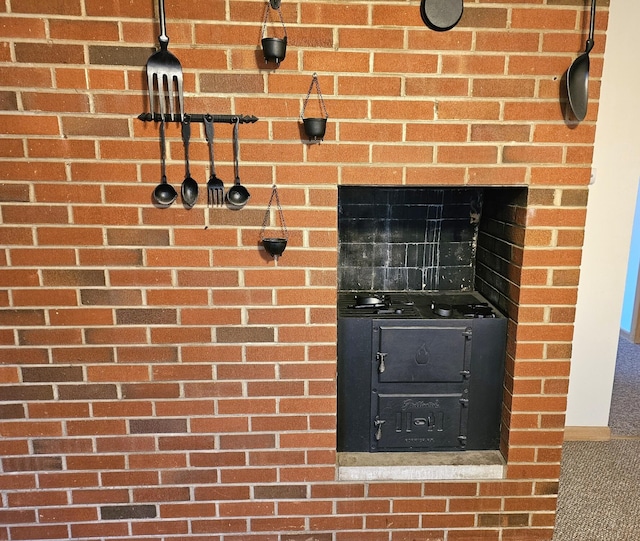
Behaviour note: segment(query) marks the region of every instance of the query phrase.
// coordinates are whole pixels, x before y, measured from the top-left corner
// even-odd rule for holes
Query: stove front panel
[[[471,328],[463,324],[442,326],[424,324],[412,327],[409,322],[399,322],[388,324],[375,322],[373,328],[373,338],[377,361],[377,378],[379,382],[391,383],[448,382],[462,382],[468,377],[471,354],[472,333]]]
[[[466,442],[467,411],[465,395],[457,394],[424,394],[418,395],[377,393],[376,412],[373,418],[371,438],[372,449],[377,451],[446,450],[464,450]]]

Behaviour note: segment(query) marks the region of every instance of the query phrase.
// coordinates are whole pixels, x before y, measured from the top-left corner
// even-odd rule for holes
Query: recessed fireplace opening
[[[528,192],[525,187],[398,187],[340,186],[338,201],[339,266],[338,271],[338,451],[345,463],[354,460],[346,454],[367,452],[381,454],[404,452],[412,456],[428,451],[438,456],[440,451],[464,451],[473,464],[487,460],[472,453],[486,451],[506,453],[504,436],[508,430],[502,398],[505,390],[505,347],[509,316],[515,315]],[[409,370],[396,364],[403,356],[414,367]],[[353,306],[354,295],[373,305]],[[387,355],[390,347],[405,353]],[[354,345],[354,337],[368,337]],[[434,368],[439,357],[443,367]]]

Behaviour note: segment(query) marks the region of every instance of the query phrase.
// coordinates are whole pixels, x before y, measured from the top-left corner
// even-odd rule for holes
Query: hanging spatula
[[[158,0],[160,28],[159,43],[161,48],[149,58],[146,65],[150,108],[150,113],[154,115],[156,96],[159,104],[159,111],[163,118],[167,110],[167,102],[172,121],[175,110],[174,103],[176,97],[174,91],[177,91],[178,111],[180,121],[184,121],[183,88],[183,78],[182,67],[177,57],[168,51],[169,38],[166,31],[164,0]]]

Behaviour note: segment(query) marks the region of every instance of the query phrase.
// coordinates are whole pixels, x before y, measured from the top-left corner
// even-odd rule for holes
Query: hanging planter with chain
[[[302,110],[300,116],[303,122],[305,132],[309,139],[315,141],[319,139],[322,140],[325,134],[328,115],[320,88],[318,78],[316,73],[314,73],[312,79],[307,95],[304,101]],[[318,96],[323,117],[315,117],[304,118],[304,114],[309,98],[315,85]]]
[[[278,194],[276,185],[274,184],[263,222],[261,232],[261,241],[266,251],[277,261],[278,257],[283,253],[287,244],[289,234],[286,226],[283,213]],[[276,203],[282,236],[278,237],[265,237],[265,231],[270,220],[271,214],[271,207],[275,199]]]
[[[284,32],[284,38],[270,37],[265,37],[271,4],[266,3],[262,31],[262,40],[261,40],[265,62],[274,62],[278,65],[286,57],[287,38],[287,34],[283,19],[282,13],[280,7],[274,8],[278,13]]]

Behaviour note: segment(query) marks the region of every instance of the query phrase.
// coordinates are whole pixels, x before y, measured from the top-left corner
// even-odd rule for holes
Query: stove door
[[[377,379],[379,383],[419,383],[424,382],[461,383],[468,377],[471,355],[471,328],[465,325],[448,324],[447,326],[439,326],[422,323],[421,325],[410,325],[405,322],[396,325],[383,322],[375,322],[373,330],[373,346],[376,353]]]
[[[377,413],[373,420],[372,433],[372,450],[377,451],[412,450],[464,450],[466,442],[468,409],[464,394],[423,394],[419,395],[401,394],[387,394],[379,393],[377,401]]]

